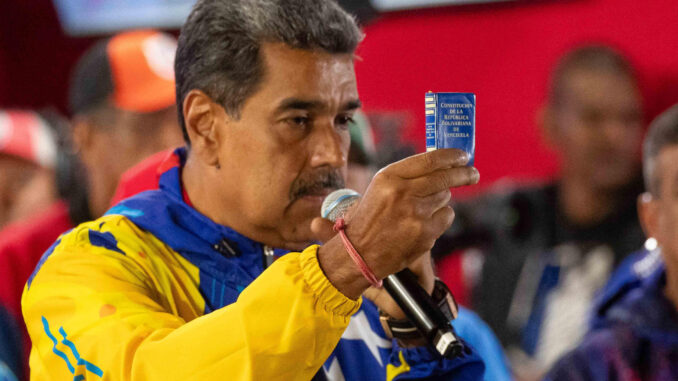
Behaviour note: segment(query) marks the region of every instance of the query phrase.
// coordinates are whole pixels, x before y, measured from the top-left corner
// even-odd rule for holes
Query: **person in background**
[[[159,188],[124,200],[98,220],[84,223],[59,239],[29,279],[21,303],[34,346],[31,355],[32,377],[57,379],[90,378],[163,380],[174,379],[308,380],[313,379],[384,380],[425,379],[480,379],[485,368],[474,350],[467,345],[457,358],[442,358],[416,338],[402,342],[380,338],[379,308],[386,318],[403,319],[404,315],[383,289],[375,288],[375,301],[360,297],[372,283],[413,263],[423,264],[434,241],[452,222],[449,187],[476,184],[479,174],[460,150],[440,150],[407,158],[380,170],[347,220],[346,232],[365,264],[350,256],[330,221],[319,217],[321,202],[331,191],[344,186],[352,116],[360,106],[353,64],[354,52],[363,35],[352,18],[333,1],[279,0],[198,0],[181,31],[176,60],[177,102],[186,144],[161,164]],[[414,266],[427,292],[437,289],[431,266]],[[66,359],[52,352],[54,331],[71,344]]]
[[[644,239],[637,217],[634,200],[641,191],[639,151],[643,130],[642,102],[634,71],[620,53],[606,46],[590,45],[575,49],[562,58],[553,73],[547,103],[539,118],[546,139],[559,155],[561,164],[560,177],[551,184],[500,191],[455,207],[457,221],[434,249],[434,253],[443,254],[470,246],[483,262],[479,276],[471,275],[471,305],[498,335],[507,350],[518,378],[539,378],[559,356],[576,345],[586,331],[586,318],[595,293],[605,282],[612,270],[625,256],[641,247]]]
[[[46,118],[35,112],[19,110],[0,110],[0,230],[9,223],[25,218],[47,207],[56,200],[57,196],[54,178],[54,169],[56,162],[56,132]]]
[[[78,156],[84,167],[87,180],[87,206],[90,211],[89,219],[102,215],[106,211],[122,173],[142,159],[162,150],[182,144],[181,134],[177,132],[176,109],[174,97],[173,61],[177,42],[169,35],[153,31],[134,31],[123,33],[98,43],[83,56],[76,67],[69,96],[73,129],[73,142]]]
[[[82,222],[103,214],[107,208],[121,174],[142,159],[158,151],[179,145],[183,141],[176,120],[176,108],[174,100],[173,60],[177,41],[169,35],[153,31],[133,31],[122,33],[99,42],[89,49],[78,62],[71,79],[69,95],[70,108],[73,115],[70,125],[70,137],[59,148],[57,164],[56,184],[61,198],[50,205],[42,205],[41,212],[7,226],[0,234],[0,302],[17,321],[22,321],[20,304],[21,294],[26,281],[43,254],[60,234]],[[23,358],[26,369],[30,342],[24,325],[20,324],[23,335]]]
[[[545,379],[550,381],[569,380],[624,381],[640,380],[655,381],[678,380],[678,106],[674,105],[653,121],[644,143],[643,162],[643,172],[647,191],[638,198],[639,218],[646,234],[656,242],[656,248],[630,257],[615,273],[597,301],[591,330],[578,347],[558,361]]]

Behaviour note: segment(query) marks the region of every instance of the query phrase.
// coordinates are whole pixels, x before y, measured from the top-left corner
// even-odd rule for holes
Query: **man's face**
[[[12,156],[0,154],[0,227],[10,222],[25,218],[48,207],[55,199],[54,175],[52,170],[40,167],[34,163]]]
[[[110,150],[113,156],[109,157],[110,163],[116,167],[115,173],[119,175],[143,159],[157,152],[170,148],[174,148],[183,145],[183,136],[176,117],[177,111],[174,105],[163,110],[155,112],[151,118],[137,113],[122,111],[116,120],[116,125],[111,128],[111,138],[115,143],[114,150]]]
[[[607,191],[616,189],[629,183],[639,171],[639,150],[642,133],[641,99],[635,84],[632,80],[623,75],[573,69],[564,80],[564,86],[561,104],[554,106],[554,142],[562,157],[563,175],[577,177],[599,190]]]
[[[678,145],[664,147],[657,157],[655,163],[654,176],[658,181],[659,186],[657,192],[659,197],[653,197],[652,204],[648,207],[653,208],[651,215],[654,220],[648,233],[657,239],[659,246],[662,247],[664,257],[667,264],[673,268],[673,271],[678,271]]]
[[[95,216],[103,214],[108,208],[110,202],[122,173],[143,159],[159,151],[183,145],[183,138],[176,116],[176,107],[172,106],[152,114],[144,114],[116,109],[116,116],[105,125],[89,127],[91,133],[87,139],[77,138],[81,158],[87,169],[87,173],[90,181],[89,192],[90,209]]]
[[[238,209],[238,214],[244,218],[247,224],[259,230],[276,232],[282,239],[281,245],[291,248],[298,248],[314,239],[310,230],[310,220],[320,215],[320,206],[325,196],[333,190],[343,187],[350,138],[348,129],[353,113],[359,106],[352,54],[332,54],[292,49],[283,44],[262,44],[262,52],[265,74],[255,93],[245,101],[238,120],[225,116],[219,127],[219,161],[221,168],[220,183],[216,191],[220,192],[224,204]]]

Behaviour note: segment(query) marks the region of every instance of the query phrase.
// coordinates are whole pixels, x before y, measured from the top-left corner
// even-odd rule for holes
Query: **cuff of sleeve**
[[[306,283],[313,291],[326,310],[343,317],[349,317],[356,313],[360,307],[362,298],[354,301],[344,295],[332,285],[323,272],[317,259],[318,245],[312,245],[304,250],[299,256],[300,266]]]

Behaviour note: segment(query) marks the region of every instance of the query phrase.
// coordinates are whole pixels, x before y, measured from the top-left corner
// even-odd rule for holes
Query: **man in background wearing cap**
[[[167,35],[149,31],[124,33],[109,40],[100,42],[84,55],[78,64],[72,83],[69,100],[73,115],[73,133],[74,145],[87,172],[88,206],[92,217],[101,216],[107,209],[120,176],[124,171],[142,159],[160,150],[182,144],[182,138],[177,125],[174,99],[173,60],[176,43],[173,38]]]
[[[56,190],[54,178],[54,168],[56,161],[56,145],[54,131],[47,119],[31,111],[8,110],[0,112],[0,229],[15,221],[23,219],[43,210],[56,200]],[[0,380],[5,381],[15,380],[15,374],[20,374],[23,370],[20,350],[15,349],[21,347],[19,330],[21,318],[18,307],[11,313],[0,303]],[[0,281],[4,282],[13,279],[10,268],[3,263],[0,263]]]
[[[20,299],[24,284],[41,256],[61,233],[84,221],[102,215],[107,208],[121,174],[140,160],[158,151],[181,144],[181,133],[176,121],[173,69],[173,64],[176,42],[171,36],[152,31],[138,31],[123,33],[102,41],[87,51],[78,63],[71,81],[69,100],[72,113],[72,149],[65,148],[61,153],[57,173],[59,189],[64,199],[33,218],[13,224],[0,233],[0,303],[21,322]],[[24,336],[24,353],[27,360],[30,344],[25,328],[21,323]]]

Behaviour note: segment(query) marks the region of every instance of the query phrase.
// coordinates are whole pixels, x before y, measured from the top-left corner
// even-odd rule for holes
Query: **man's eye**
[[[303,117],[299,116],[299,117],[288,118],[288,123],[295,126],[303,127],[307,127],[310,121],[311,120],[307,117]]]
[[[338,127],[344,128],[348,128],[355,123],[354,119],[350,116],[338,116],[337,119],[336,123]]]

